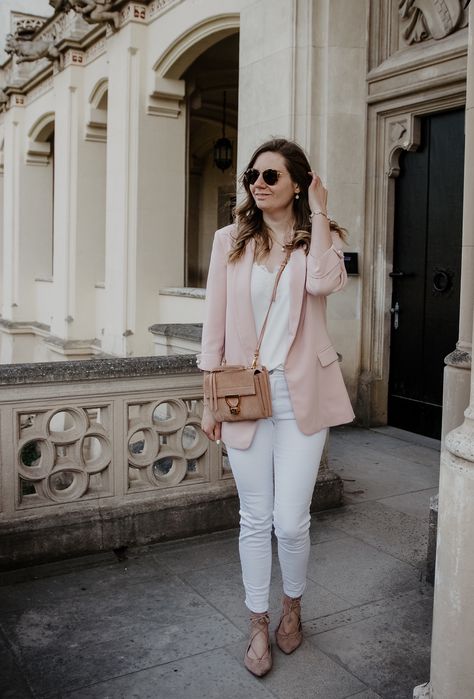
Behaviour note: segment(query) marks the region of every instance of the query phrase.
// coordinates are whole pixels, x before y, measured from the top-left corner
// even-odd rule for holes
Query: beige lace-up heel
[[[293,598],[284,595],[283,600],[283,609],[279,624],[275,632],[275,637],[277,645],[284,653],[289,654],[295,650],[301,645],[303,638],[301,619],[301,597]]]
[[[267,612],[262,614],[252,614],[250,618],[251,625],[249,643],[244,658],[244,665],[254,675],[261,677],[268,673],[272,666],[271,644],[269,634],[269,617]],[[256,652],[253,644],[256,638],[262,634],[264,638],[266,648],[262,655]],[[249,652],[252,652],[253,656],[249,655]]]

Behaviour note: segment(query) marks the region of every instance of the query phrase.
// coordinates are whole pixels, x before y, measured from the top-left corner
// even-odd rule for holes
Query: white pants
[[[248,449],[242,450],[228,447],[228,456],[240,498],[240,531],[239,548],[247,607],[254,612],[264,612],[268,610],[272,555],[271,543],[272,523],[278,540],[278,554],[282,575],[284,593],[291,597],[298,597],[304,592],[310,547],[309,529],[310,523],[309,511],[312,495],[327,434],[327,428],[312,435],[305,435],[298,428],[293,412],[284,371],[276,370],[270,375],[273,414],[271,418],[259,420],[253,442]]]

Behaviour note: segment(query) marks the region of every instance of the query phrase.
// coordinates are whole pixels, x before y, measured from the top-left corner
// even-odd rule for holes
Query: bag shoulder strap
[[[284,270],[288,262],[290,254],[290,250],[288,250],[286,254],[285,258],[282,262],[278,271],[275,281],[269,306],[266,314],[264,320],[259,336],[252,364],[252,368],[255,368],[257,364],[261,345],[263,339],[267,324],[268,319],[272,305],[276,298],[276,294],[279,281]]]

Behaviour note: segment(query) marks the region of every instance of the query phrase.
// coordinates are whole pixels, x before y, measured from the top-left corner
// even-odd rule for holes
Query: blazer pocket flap
[[[327,366],[338,359],[338,355],[336,351],[332,345],[331,345],[326,348],[318,352],[318,357],[320,362],[323,367]]]

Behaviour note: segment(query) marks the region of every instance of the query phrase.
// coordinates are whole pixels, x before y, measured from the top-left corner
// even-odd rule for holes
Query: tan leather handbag
[[[212,370],[204,375],[204,400],[217,422],[225,422],[261,419],[272,416],[272,406],[269,376],[268,370],[264,366],[258,365],[258,361],[260,349],[272,304],[275,300],[278,283],[289,258],[289,251],[280,267],[276,277],[270,302],[262,327],[251,367],[224,364]]]

